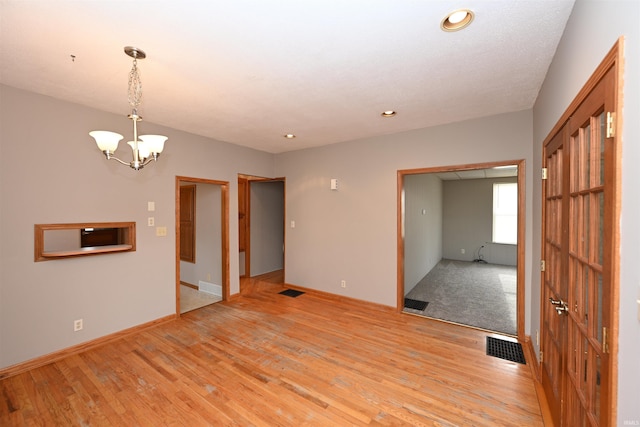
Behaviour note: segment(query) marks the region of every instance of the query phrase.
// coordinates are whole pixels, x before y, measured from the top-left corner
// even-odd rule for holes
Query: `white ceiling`
[[[123,115],[123,121],[128,113],[127,80],[132,60],[122,52],[127,44],[145,50],[147,58],[139,62],[144,92],[140,113],[146,121],[273,153],[392,133],[532,108],[575,0],[263,0],[91,0],[0,0],[0,83]],[[451,33],[440,30],[440,23],[447,13],[462,7],[473,10],[476,18],[467,29]],[[396,118],[382,118],[381,111],[398,110]],[[293,141],[283,138],[285,132],[298,135]]]

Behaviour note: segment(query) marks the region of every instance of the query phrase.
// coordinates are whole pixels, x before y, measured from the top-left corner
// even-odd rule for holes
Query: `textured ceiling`
[[[146,121],[274,153],[421,128],[532,107],[573,6],[574,0],[338,0],[134,1],[0,0],[0,83],[127,116],[129,112],[126,91],[131,59],[122,52],[128,44],[145,50],[148,58],[139,62],[144,92],[141,114]],[[451,33],[440,30],[440,23],[447,13],[462,7],[473,10],[476,18],[467,29]],[[391,109],[399,112],[395,118],[381,118],[380,112]],[[298,135],[293,141],[283,138],[285,132]]]

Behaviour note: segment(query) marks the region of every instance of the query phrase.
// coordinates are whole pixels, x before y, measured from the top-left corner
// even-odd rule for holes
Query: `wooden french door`
[[[543,159],[547,177],[543,187],[543,258],[545,263],[542,294],[542,382],[556,426],[609,426],[612,418],[612,377],[609,344],[616,337],[611,333],[613,322],[612,297],[616,293],[617,261],[617,175],[616,171],[618,160],[613,122],[616,106],[617,69],[615,62],[601,73],[591,89],[577,104],[564,124],[545,144]]]

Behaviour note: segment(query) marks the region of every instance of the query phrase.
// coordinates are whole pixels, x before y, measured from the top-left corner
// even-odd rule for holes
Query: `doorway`
[[[398,311],[450,322],[524,339],[524,176],[524,160],[406,170],[398,171]],[[510,200],[511,208],[504,211],[504,204],[495,204],[500,200]],[[502,233],[503,225],[508,233]]]
[[[618,135],[621,108],[618,97],[621,71],[618,42],[597,69],[544,142],[543,147],[543,167],[547,175],[542,187],[542,256],[545,268],[542,274],[541,315],[541,343],[540,352],[542,385],[556,426],[605,426],[614,424],[616,413],[616,364],[613,355],[617,354],[617,312],[619,265],[619,240],[620,150]]]
[[[178,316],[186,311],[229,298],[229,209],[228,182],[189,177],[176,176],[176,205],[176,312]]]
[[[267,178],[241,174],[238,177],[238,209],[239,241],[239,261],[241,278],[270,277],[275,276],[284,278],[285,232],[284,222],[285,214],[285,178]]]

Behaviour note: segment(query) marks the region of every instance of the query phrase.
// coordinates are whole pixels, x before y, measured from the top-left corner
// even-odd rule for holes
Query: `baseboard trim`
[[[397,308],[381,304],[346,296],[304,287],[292,284],[286,283],[283,286],[308,293],[315,294],[323,298],[336,301],[347,301],[368,307],[370,309],[387,312],[392,312],[397,313]]]
[[[193,289],[197,290],[199,289],[198,286],[187,282],[185,282],[181,280],[180,283],[180,284]]]
[[[525,352],[528,363],[530,366],[531,372],[533,377],[536,381],[540,382],[541,379],[540,374],[540,365],[535,352],[531,339],[530,335],[525,335],[524,343],[523,348]]]
[[[526,335],[525,338],[523,347],[526,359],[531,371],[533,381],[541,413],[543,420],[544,426],[553,427],[554,425],[553,419],[541,381],[541,377],[540,364],[536,356],[530,336]]]
[[[4,368],[0,369],[0,380],[20,374],[30,370],[36,368],[58,361],[67,357],[87,351],[104,345],[128,336],[176,319],[177,315],[173,314],[130,328],[79,344],[23,362]]]

